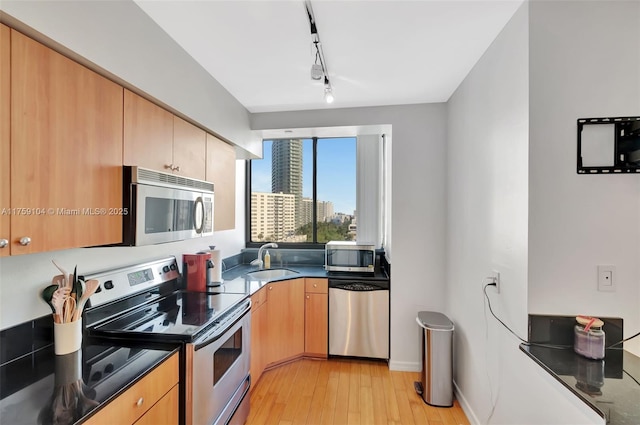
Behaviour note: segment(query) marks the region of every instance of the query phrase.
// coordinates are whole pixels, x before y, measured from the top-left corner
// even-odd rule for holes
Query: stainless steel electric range
[[[127,341],[143,346],[174,344],[180,346],[181,364],[180,384],[181,422],[187,425],[196,424],[214,424],[243,423],[249,413],[250,363],[250,300],[247,293],[210,293],[181,290],[181,280],[176,260],[173,256],[157,260],[85,276],[85,280],[97,279],[100,284],[98,292],[92,296],[84,314],[85,332],[88,338]]]

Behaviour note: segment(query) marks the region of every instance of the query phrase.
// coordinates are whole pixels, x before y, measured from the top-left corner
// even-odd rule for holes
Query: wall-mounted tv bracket
[[[601,174],[640,173],[640,117],[586,118],[577,119],[577,174]]]

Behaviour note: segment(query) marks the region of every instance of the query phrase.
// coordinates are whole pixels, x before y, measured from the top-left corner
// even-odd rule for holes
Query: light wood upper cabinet
[[[267,300],[266,304],[268,324],[267,333],[268,344],[265,350],[266,359],[265,364],[283,361],[300,355],[304,350],[305,315],[304,310],[304,278],[300,278],[267,284]]]
[[[0,257],[9,256],[11,247],[10,242],[11,238],[10,233],[10,162],[10,90],[11,86],[10,73],[10,28],[0,23]]]
[[[236,163],[235,151],[234,147],[224,142],[211,134],[207,134],[206,165],[206,180],[214,183],[214,231],[235,229]]]
[[[205,180],[206,136],[205,131],[174,115],[173,134],[173,161],[174,167],[180,167],[175,173],[185,176],[202,180]]]
[[[123,91],[122,87],[16,31],[11,30],[11,178],[11,209],[24,212],[11,215],[11,255],[107,244],[120,242],[122,237],[122,217],[114,210],[122,206],[122,143]]]
[[[90,425],[109,424],[116,424],[129,425],[134,423],[147,424],[178,424],[178,402],[179,360],[177,352],[170,357],[117,398],[105,406],[86,422]],[[158,418],[163,419],[158,422]]]
[[[172,172],[169,168],[173,163],[173,114],[138,95],[124,88],[124,144],[123,159],[124,165],[132,165],[164,172]]]
[[[124,148],[123,159],[124,165],[133,165],[187,177],[205,180],[206,136],[205,131],[178,117],[161,107],[130,91],[124,89]]]

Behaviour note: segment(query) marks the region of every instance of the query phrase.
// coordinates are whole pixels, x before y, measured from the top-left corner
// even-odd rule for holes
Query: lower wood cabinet
[[[328,355],[328,279],[307,278],[305,284],[305,355],[309,356],[326,358]]]
[[[268,345],[267,336],[267,329],[268,323],[266,301],[266,296],[267,288],[264,287],[252,295],[251,328],[250,374],[253,383],[257,382],[265,368],[266,362],[265,350]]]
[[[178,386],[179,376],[179,357],[176,353],[115,399],[100,410],[85,423],[91,425],[103,424],[108,425],[151,424],[155,425],[166,424],[178,424],[179,406]]]
[[[267,293],[267,317],[268,325],[267,329],[266,364],[283,361],[300,355],[304,350],[304,335],[305,327],[304,322],[305,318],[304,311],[304,278],[270,283],[266,285]]]
[[[303,356],[326,358],[328,354],[328,280],[324,278],[300,278],[289,280],[269,283],[252,295],[251,342],[251,355],[250,370],[252,382],[256,383],[266,368]]]

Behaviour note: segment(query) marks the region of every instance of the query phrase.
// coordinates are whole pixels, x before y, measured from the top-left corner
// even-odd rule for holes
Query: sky
[[[356,138],[324,138],[318,140],[318,155],[317,162],[318,172],[317,195],[319,201],[331,201],[334,205],[334,211],[338,213],[353,214],[356,207]],[[252,191],[261,192],[271,192],[271,151],[272,141],[265,139],[263,160],[252,160]],[[303,139],[303,197],[312,198],[312,139]]]

